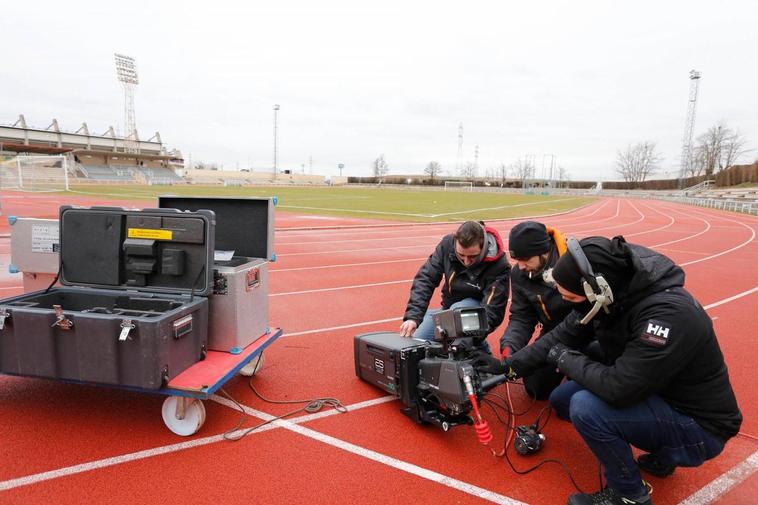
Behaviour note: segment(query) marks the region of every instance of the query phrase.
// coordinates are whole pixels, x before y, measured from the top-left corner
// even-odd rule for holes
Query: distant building
[[[102,135],[90,134],[86,122],[75,132],[61,130],[57,120],[53,119],[49,127],[42,129],[28,126],[23,115],[12,125],[0,125],[0,154],[12,155],[19,154],[42,154],[51,155],[60,154],[67,155],[72,162],[69,166],[83,168],[86,174],[87,167],[106,167],[113,170],[168,169],[175,173],[184,169],[184,161],[181,152],[174,150],[170,151],[165,148],[158,132],[148,139],[127,140],[123,137],[116,135],[112,126]]]

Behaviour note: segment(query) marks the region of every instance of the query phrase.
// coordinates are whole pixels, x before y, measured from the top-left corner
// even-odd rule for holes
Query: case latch
[[[3,330],[5,326],[6,319],[10,319],[11,315],[5,308],[1,308],[3,309],[0,309],[0,330]]]
[[[129,336],[130,331],[136,327],[135,324],[133,324],[131,319],[123,319],[120,325],[121,329],[120,335],[118,340],[123,342],[127,340]]]
[[[57,326],[64,330],[68,330],[72,328],[74,324],[72,320],[66,318],[62,308],[60,305],[53,305],[53,309],[55,313],[56,321],[50,326],[53,327]]]

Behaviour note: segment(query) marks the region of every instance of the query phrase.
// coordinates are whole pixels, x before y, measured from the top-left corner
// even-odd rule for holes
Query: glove
[[[507,363],[507,359],[502,361],[502,362],[486,351],[478,350],[473,354],[473,366],[478,372],[482,372],[497,375],[505,374],[509,372],[510,368]]]
[[[560,362],[570,350],[567,346],[561,343],[557,343],[550,349],[547,356],[545,361],[549,364],[553,365],[558,367]]]

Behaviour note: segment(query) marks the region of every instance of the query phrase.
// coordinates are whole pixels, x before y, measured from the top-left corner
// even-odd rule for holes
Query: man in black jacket
[[[435,336],[431,318],[434,311],[427,310],[434,291],[444,277],[442,289],[442,309],[469,307],[485,307],[489,334],[502,323],[509,293],[509,266],[500,236],[496,230],[477,221],[467,221],[460,226],[456,232],[445,236],[415,276],[400,331],[401,336],[430,340]]]
[[[510,232],[508,249],[511,257],[517,262],[511,269],[511,301],[508,325],[500,340],[500,349],[503,357],[509,356],[527,345],[535,332],[535,328],[540,327],[540,337],[546,334],[561,322],[573,309],[573,304],[563,299],[555,287],[551,272],[553,267],[566,250],[566,239],[559,231],[535,221],[524,221],[513,227]],[[555,366],[546,363],[528,375],[523,377],[525,389],[530,396],[543,400],[561,383],[564,375],[556,370]]]
[[[561,418],[570,420],[604,467],[608,488],[592,495],[576,494],[569,498],[569,505],[628,505],[652,503],[639,469],[661,477],[671,474],[677,466],[695,467],[721,453],[727,440],[738,433],[742,419],[710,318],[702,307],[684,287],[684,272],[668,258],[645,247],[626,243],[623,238],[590,237],[579,242],[569,238],[568,251],[556,264],[552,274],[563,297],[576,304],[576,309],[550,333],[500,363],[490,364],[488,371],[523,375],[548,360],[571,379],[554,390],[549,400]],[[594,335],[605,356],[600,362],[577,351]],[[645,451],[635,464],[630,444]]]

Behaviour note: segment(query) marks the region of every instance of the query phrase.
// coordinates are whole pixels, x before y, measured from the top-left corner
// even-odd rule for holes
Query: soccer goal
[[[473,191],[473,183],[469,181],[444,181],[444,190],[447,191],[451,190],[464,191]]]
[[[68,165],[66,156],[27,156],[23,155],[0,160],[0,188],[6,190],[14,190],[38,192],[51,192],[69,190]]]

